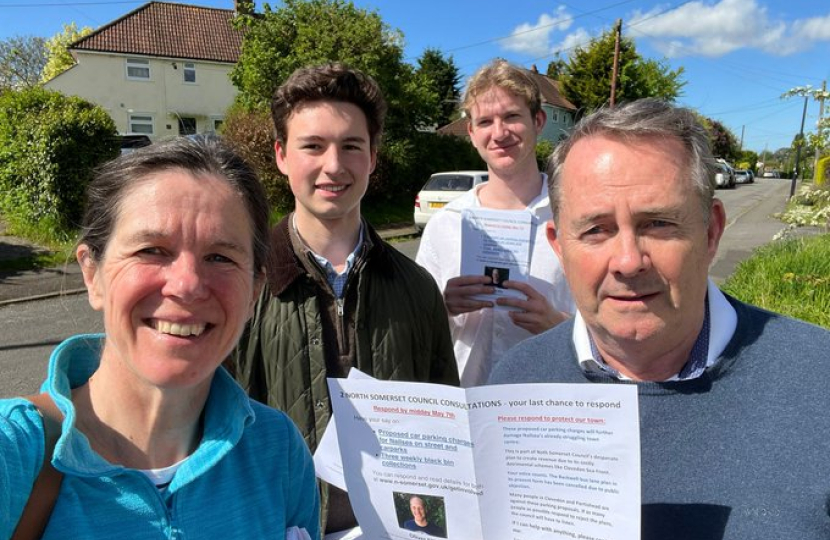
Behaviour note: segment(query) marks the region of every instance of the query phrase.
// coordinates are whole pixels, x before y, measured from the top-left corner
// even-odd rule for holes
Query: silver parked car
[[[734,169],[736,183],[741,184],[754,183],[754,176],[751,170],[743,169]]]
[[[432,215],[452,201],[479,184],[488,181],[488,171],[468,170],[470,171],[451,171],[432,174],[415,198],[414,209],[414,223],[417,228],[423,229]]]
[[[736,183],[735,176],[732,169],[726,163],[717,162],[715,165],[715,184],[716,188],[724,188],[731,189],[736,187]]]

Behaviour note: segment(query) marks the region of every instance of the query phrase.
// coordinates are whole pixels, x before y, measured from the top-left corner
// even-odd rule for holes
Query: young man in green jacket
[[[267,284],[256,306],[254,316],[240,342],[233,367],[238,380],[253,398],[285,411],[299,427],[312,451],[316,449],[332,414],[326,377],[347,377],[352,366],[376,378],[458,385],[459,380],[441,291],[427,272],[381,239],[361,215],[360,205],[376,163],[386,107],[381,91],[372,77],[336,63],[298,70],[276,91],[271,107],[276,133],[276,160],[295,197],[295,210],[273,228]],[[340,531],[357,525],[346,494],[331,485],[323,488],[323,516],[326,532]]]

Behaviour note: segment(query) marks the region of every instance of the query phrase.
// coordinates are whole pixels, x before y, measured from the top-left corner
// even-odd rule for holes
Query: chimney
[[[537,68],[536,64],[532,64],[531,69],[532,72],[536,74],[538,74],[539,73]]]

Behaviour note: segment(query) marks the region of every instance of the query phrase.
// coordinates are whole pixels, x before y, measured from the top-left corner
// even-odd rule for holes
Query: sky
[[[356,6],[378,13],[386,24],[403,35],[405,60],[413,65],[426,48],[434,48],[452,57],[464,80],[493,58],[500,57],[527,68],[535,64],[542,73],[558,53],[566,60],[570,52],[613,27],[617,19],[622,19],[624,36],[634,39],[639,54],[646,58],[665,61],[672,69],[683,68],[686,83],[678,102],[730,127],[743,148],[760,152],[789,146],[800,129],[803,115],[805,133],[815,132],[820,103],[809,97],[805,117],[803,97],[781,98],[782,94],[795,87],[821,88],[822,82],[830,79],[830,0],[709,0],[660,2],[656,0],[570,0],[566,2],[530,0],[354,0]],[[108,0],[0,0],[0,40],[27,35],[49,37],[59,32],[65,22],[97,28],[145,4],[141,1]],[[233,9],[233,0],[178,0],[182,3],[229,9]],[[277,9],[282,3],[274,0],[268,4]],[[262,10],[262,0],[256,1],[256,10]],[[830,114],[830,101],[825,109]]]

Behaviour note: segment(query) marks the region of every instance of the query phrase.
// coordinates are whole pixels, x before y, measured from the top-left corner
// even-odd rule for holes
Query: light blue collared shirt
[[[690,380],[699,377],[706,368],[713,366],[733,336],[737,326],[737,315],[734,309],[723,294],[713,282],[709,279],[707,292],[708,296],[708,344],[705,365],[703,369],[695,369],[688,373],[681,372],[666,380],[668,381]],[[609,369],[601,358],[595,357],[589,332],[581,315],[577,310],[572,338],[580,366],[585,372],[605,372]],[[629,380],[621,374],[615,373],[615,377],[621,380]]]

